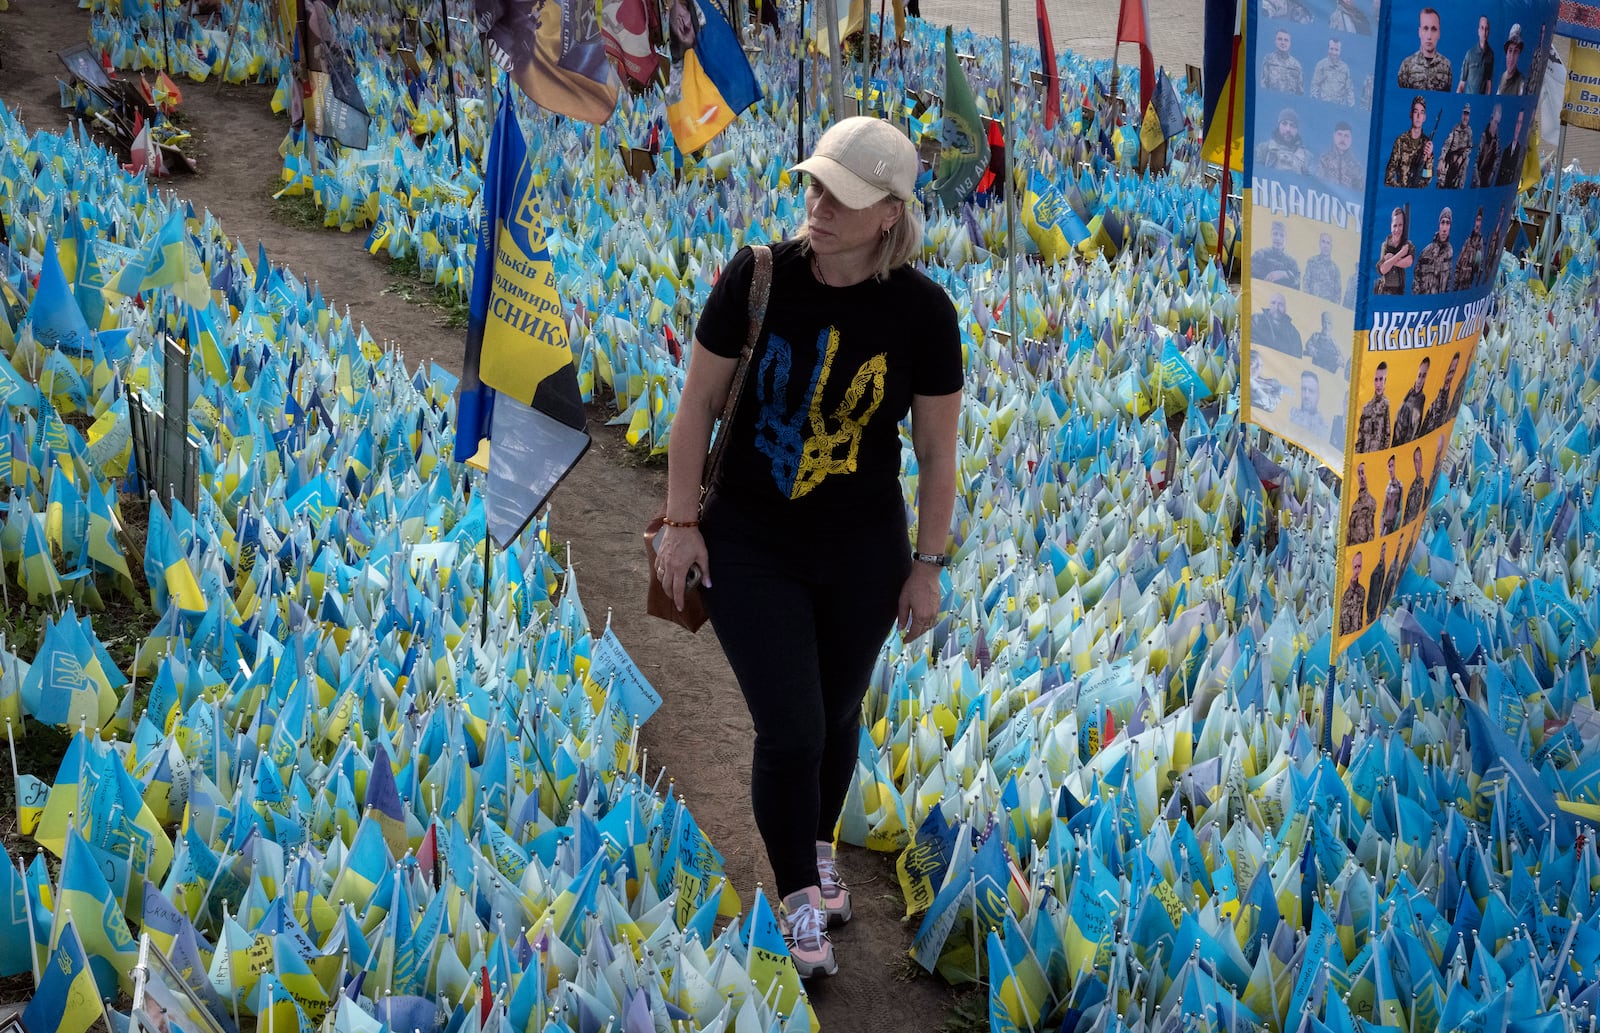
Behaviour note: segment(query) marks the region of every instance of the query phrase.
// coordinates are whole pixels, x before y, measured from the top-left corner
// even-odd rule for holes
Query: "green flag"
[[[946,79],[942,126],[940,136],[942,149],[933,188],[947,208],[954,209],[970,197],[989,162],[989,148],[972,91],[956,58],[952,29],[947,25],[945,37]]]

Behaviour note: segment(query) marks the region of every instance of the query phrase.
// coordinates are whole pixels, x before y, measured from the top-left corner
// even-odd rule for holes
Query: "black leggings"
[[[780,898],[818,883],[815,842],[831,840],[854,772],[858,750],[861,704],[877,659],[896,616],[899,595],[910,569],[910,549],[903,513],[868,533],[853,527],[825,552],[797,548],[793,541],[779,541],[727,507],[718,507],[715,520],[708,515],[706,534],[713,588],[705,592],[711,621],[746,700],[756,732],[751,779],[753,812],[773,869]]]

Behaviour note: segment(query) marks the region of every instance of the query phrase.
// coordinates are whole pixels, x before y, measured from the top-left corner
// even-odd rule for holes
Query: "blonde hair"
[[[873,278],[880,281],[886,280],[895,269],[908,265],[921,256],[924,234],[924,217],[919,203],[912,200],[903,202],[901,216],[880,240],[874,256]],[[801,242],[802,250],[809,254],[809,221],[805,218],[794,234],[795,239]]]

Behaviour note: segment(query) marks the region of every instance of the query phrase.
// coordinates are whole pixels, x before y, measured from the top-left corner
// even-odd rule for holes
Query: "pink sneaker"
[[[825,929],[827,919],[820,891],[817,887],[808,887],[783,898],[779,923],[792,959],[801,978],[808,979],[820,975],[836,975],[837,965],[832,946]]]
[[[851,919],[852,914],[849,890],[838,873],[835,853],[831,843],[816,841],[817,865],[820,883],[820,891],[829,927],[842,925]]]

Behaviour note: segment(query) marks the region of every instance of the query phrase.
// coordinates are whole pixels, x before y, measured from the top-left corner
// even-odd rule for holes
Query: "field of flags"
[[[1574,1031],[1593,1028],[1600,983],[1600,725],[1592,660],[1599,641],[1596,213],[1568,194],[1553,269],[1502,259],[1497,302],[1416,551],[1392,560],[1400,603],[1330,668],[1336,494],[1314,459],[1236,421],[1238,303],[1208,257],[1216,200],[1181,136],[1167,177],[1120,169],[1133,143],[1071,105],[1058,127],[1019,120],[1016,160],[1029,174],[1034,249],[1056,260],[1019,270],[1020,342],[1007,337],[1002,212],[994,205],[932,216],[928,270],[955,298],[969,363],[946,619],[925,639],[885,644],[840,838],[898,855],[916,962],[952,980],[987,982],[993,1030]],[[815,1027],[766,900],[724,880],[720,856],[667,786],[642,781],[636,729],[661,702],[610,630],[589,626],[570,558],[536,525],[487,569],[482,486],[449,459],[455,378],[440,368],[411,370],[297,279],[80,137],[30,134],[4,113],[0,206],[10,238],[0,289],[0,468],[11,488],[0,544],[11,593],[53,613],[32,656],[0,651],[0,712],[17,736],[42,723],[76,732],[53,781],[17,780],[19,824],[46,852],[7,860],[12,924],[0,937],[0,972],[38,978],[35,1020],[78,1030],[101,1013],[83,979],[111,997],[135,981],[185,1029],[786,1030]],[[694,316],[725,257],[795,226],[792,25],[753,62],[767,96],[698,157],[661,150],[656,171],[635,182],[615,152],[649,139],[653,98],[630,98],[599,131],[523,107],[581,381],[641,443],[663,452]],[[469,287],[488,104],[470,59],[407,92],[380,15],[349,0],[339,10],[372,124],[368,151],[290,141],[285,188],[312,191],[329,220],[443,282]],[[130,394],[159,399],[166,334],[190,346],[191,433],[201,441],[198,504],[151,503],[142,541],[120,531],[148,499],[131,471]],[[868,87],[917,127],[938,124],[905,91],[942,89],[940,35],[913,21],[909,50]],[[129,670],[113,661],[94,616],[104,598],[142,583],[159,618]],[[247,2],[227,70],[273,79],[266,12]],[[998,43],[957,34],[980,106],[994,105]],[[139,6],[95,25],[152,60]],[[1067,93],[1096,91],[1089,64],[1063,54]],[[198,78],[216,39],[188,35]]]

